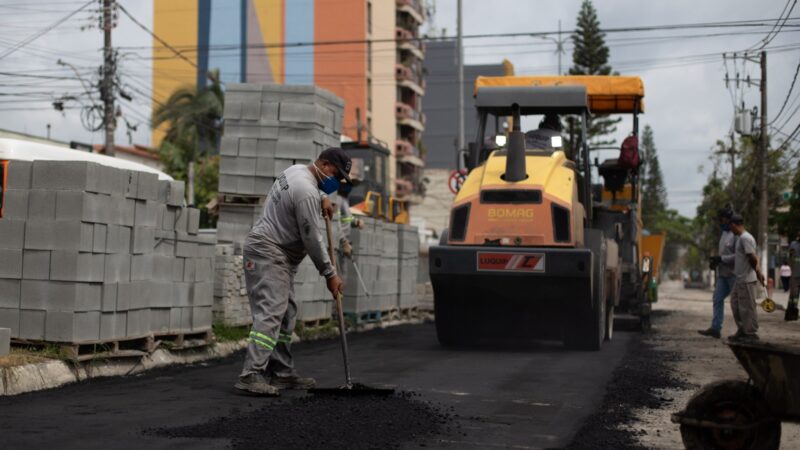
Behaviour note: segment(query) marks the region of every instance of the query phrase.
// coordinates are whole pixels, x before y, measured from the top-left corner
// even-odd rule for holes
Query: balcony
[[[398,27],[397,26],[395,37],[398,47],[402,51],[407,51],[411,53],[420,60],[424,60],[425,45],[423,41],[417,39],[411,31]]]
[[[396,64],[395,74],[399,86],[408,88],[414,91],[417,95],[424,96],[425,92],[425,82],[423,78],[415,72],[412,68],[402,64]]]
[[[419,153],[417,149],[411,142],[406,139],[397,139],[395,146],[395,156],[398,158],[409,156],[419,156]]]
[[[418,131],[422,132],[424,131],[425,115],[418,111],[414,110],[411,106],[404,103],[398,102],[396,105],[396,118],[399,125],[411,127]]]
[[[423,8],[421,0],[396,0],[396,5],[397,11],[409,14],[418,24],[424,23],[426,17],[426,13],[424,8]]]

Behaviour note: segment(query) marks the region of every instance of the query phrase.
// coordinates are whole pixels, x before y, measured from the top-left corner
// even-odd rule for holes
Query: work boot
[[[743,334],[736,338],[735,341],[740,342],[753,342],[758,341],[760,340],[759,336],[755,333],[751,333],[753,334]]]
[[[712,328],[709,328],[705,330],[698,330],[698,333],[701,335],[719,339],[721,336],[721,332]]]
[[[234,387],[238,390],[252,395],[265,396],[273,396],[271,397],[279,396],[279,390],[275,387],[269,384],[263,376],[259,374],[248,374],[247,376],[241,377]]]
[[[283,376],[273,375],[270,381],[270,385],[275,388],[279,389],[302,390],[312,389],[316,384],[315,379],[301,377],[297,375]]]

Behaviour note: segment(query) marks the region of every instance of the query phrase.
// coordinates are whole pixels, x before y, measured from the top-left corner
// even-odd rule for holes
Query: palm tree
[[[207,158],[211,150],[217,146],[222,132],[221,128],[224,100],[224,96],[218,70],[212,70],[206,75],[211,84],[203,87],[186,87],[175,90],[165,103],[159,105],[153,115],[153,127],[168,126],[159,150],[162,161],[166,167],[166,171],[177,178],[187,180],[187,195],[190,206],[195,203],[194,192],[195,164]]]

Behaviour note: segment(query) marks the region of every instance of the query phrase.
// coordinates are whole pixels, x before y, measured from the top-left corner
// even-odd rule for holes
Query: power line
[[[787,0],[779,16],[778,20],[773,27],[761,41],[759,41],[763,44],[759,47],[759,50],[764,48],[767,45],[778,35],[785,24],[796,4],[798,0]],[[791,2],[792,5],[781,25],[780,23],[782,17],[783,18],[787,8]],[[747,50],[753,50],[758,44],[757,42]]]
[[[158,36],[151,30],[139,21],[129,13],[125,7],[120,4],[118,4],[119,9],[135,23],[138,26],[149,34],[156,40],[160,43],[165,47],[172,51],[176,55],[197,69],[197,65],[168,43]]]
[[[799,60],[796,68],[792,82],[791,82],[789,90],[779,111],[770,123],[770,125],[776,122],[779,117],[783,112],[788,103],[794,87],[798,77],[798,73],[800,73],[800,60]]]
[[[94,0],[90,0],[74,11],[45,28],[23,40],[8,50],[0,54],[0,60],[14,53],[21,48],[27,45],[66,21],[93,3],[94,3]]]

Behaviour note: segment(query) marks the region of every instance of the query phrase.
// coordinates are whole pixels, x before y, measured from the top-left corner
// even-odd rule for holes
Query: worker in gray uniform
[[[790,279],[789,288],[790,293],[789,300],[785,314],[785,320],[789,321],[798,320],[798,298],[800,295],[800,231],[798,231],[795,239],[789,246],[789,263],[791,266],[792,274]]]
[[[293,280],[300,262],[308,255],[321,275],[326,279],[328,289],[334,297],[343,291],[343,283],[328,256],[321,224],[323,214],[329,218],[333,217],[333,207],[326,195],[336,193],[343,181],[350,183],[351,160],[341,148],[327,148],[311,165],[292,165],[278,177],[267,197],[262,215],[249,233],[244,243],[243,254],[245,279],[253,321],[243,369],[234,388],[252,394],[277,397],[280,389],[307,389],[315,386],[315,379],[300,377],[295,370],[291,350],[291,342],[297,311],[293,290]]]
[[[554,113],[547,113],[540,122],[538,129],[529,131],[525,133],[526,149],[535,149],[554,150],[563,146],[561,139],[562,124],[558,115]],[[558,137],[554,142],[553,137]]]

